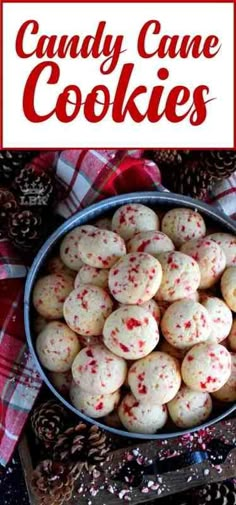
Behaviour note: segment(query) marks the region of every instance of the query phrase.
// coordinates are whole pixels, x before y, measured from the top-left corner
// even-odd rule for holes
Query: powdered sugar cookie
[[[199,286],[200,282],[200,271],[197,262],[188,256],[178,251],[174,251],[172,252],[162,253],[157,257],[162,267],[162,281],[159,289],[155,296],[156,301],[162,301],[173,302],[190,296],[195,293]]]
[[[226,258],[226,267],[236,266],[236,236],[228,233],[213,233],[209,235],[208,234],[208,238],[214,241],[221,247],[225,254]]]
[[[139,253],[138,252],[128,254],[119,260],[112,268],[109,273],[109,289],[114,298],[119,302],[125,304],[137,304],[139,305],[151,299],[157,291],[160,285],[162,277],[162,269],[158,260],[147,253]]]
[[[232,326],[228,339],[229,346],[231,350],[236,352],[236,318],[233,322]]]
[[[222,295],[225,301],[229,307],[233,312],[236,312],[236,267],[230,267],[225,270],[221,279],[221,289]]]
[[[134,363],[129,370],[128,375],[128,382],[132,392],[136,399],[144,403],[156,404],[154,403],[164,404],[170,401],[177,393],[181,384],[181,379],[179,362],[177,360],[165,353],[156,351]]]
[[[111,231],[98,229],[92,230],[94,231],[88,233],[84,236],[79,239],[78,246],[78,253],[80,258],[84,263],[93,267],[102,268],[102,269],[111,268],[117,260],[126,254],[126,246],[124,241],[118,234]]]
[[[121,421],[124,426],[128,431],[136,433],[141,433],[152,434],[163,427],[167,420],[167,409],[165,405],[160,405],[151,403],[149,404],[144,404],[137,401],[135,397],[131,394],[127,394],[123,399],[118,409],[118,414]]]
[[[181,300],[176,302],[175,302],[168,307],[161,321],[161,328],[163,335],[171,345],[180,349],[187,349],[198,343],[206,341],[209,337],[211,330],[211,320],[208,311],[200,304],[191,300]]]
[[[74,283],[74,287],[76,288],[81,286],[81,284],[90,284],[106,289],[108,286],[108,279],[109,271],[106,269],[102,269],[94,267],[87,265],[83,265],[77,274]]]
[[[89,232],[96,230],[95,226],[88,225],[84,225],[75,228],[67,234],[64,238],[61,243],[60,250],[60,255],[61,259],[66,266],[73,270],[78,271],[84,263],[81,260],[78,255],[78,242],[80,238]]]
[[[55,256],[51,258],[50,258],[46,266],[49,273],[60,273],[68,275],[73,277],[74,278],[76,274],[75,271],[72,270],[65,265],[59,256]]]
[[[183,385],[173,400],[168,403],[168,410],[171,418],[176,425],[181,428],[190,428],[199,425],[205,421],[210,415],[212,410],[212,402],[211,397],[209,393],[205,392],[194,391]]]
[[[64,372],[69,370],[75,357],[80,349],[78,336],[69,328],[63,323],[58,321],[54,321],[47,324],[47,325],[38,336],[36,342],[36,347],[39,359],[43,366],[49,370],[55,372]]]
[[[206,232],[206,228],[204,220],[198,212],[191,209],[185,208],[175,208],[168,211],[162,219],[161,228],[164,233],[168,235],[175,245],[176,247],[180,247],[184,243],[190,240],[201,238],[205,236]]]
[[[67,396],[69,392],[72,380],[72,375],[71,370],[69,370],[65,372],[49,372],[48,375],[51,381],[54,386],[62,395]]]
[[[69,327],[77,333],[81,335],[90,336],[98,336],[102,334],[102,332],[105,320],[112,311],[113,302],[107,292],[101,288],[89,284],[87,285],[83,285],[72,291],[65,301],[63,310],[65,319]]]
[[[181,250],[184,253],[192,257],[198,263],[201,274],[201,279],[199,287],[201,289],[205,289],[209,288],[218,282],[225,268],[226,264],[226,258],[223,250],[219,247],[217,243],[207,237],[206,238],[195,240],[189,241],[182,245]]]
[[[159,340],[159,335],[158,326],[156,321],[149,311],[140,306],[124,306],[113,312],[105,321],[103,332],[103,339],[106,346],[116,355],[132,360],[142,358],[151,352],[156,346]]]
[[[209,338],[208,336],[208,341],[212,342],[219,343],[225,339],[229,335],[232,325],[233,320],[232,313],[227,305],[222,300],[217,297],[206,297],[201,303],[207,310],[210,316],[211,322],[211,332]]]
[[[104,416],[112,412],[119,402],[120,396],[119,390],[106,395],[102,394],[98,394],[92,395],[87,392],[83,390],[73,382],[72,382],[70,390],[70,396],[72,404],[79,410],[86,415],[93,418],[99,418]]]
[[[219,390],[212,394],[218,400],[226,402],[235,402],[236,400],[236,354],[231,353],[231,357],[232,365],[231,372],[230,376],[225,384]]]
[[[150,231],[146,232],[141,232],[136,234],[128,241],[127,246],[127,252],[145,252],[155,257],[162,252],[173,251],[175,248],[173,243],[169,237],[163,233],[159,231]]]
[[[223,345],[211,343],[202,343],[196,345],[189,350],[183,360],[181,370],[183,380],[187,386],[195,391],[203,391],[213,393],[222,387],[227,381],[231,372],[231,357],[229,352]]]
[[[112,219],[112,230],[119,234],[125,240],[129,239],[139,232],[154,231],[159,229],[159,219],[156,213],[151,209],[144,205],[137,203],[127,204],[120,207],[115,213]]]
[[[159,325],[161,318],[161,311],[158,304],[157,303],[154,299],[150,299],[139,306],[149,311],[152,315],[156,321],[158,325]]]
[[[127,372],[127,366],[124,359],[115,355],[111,352],[103,345],[97,345],[95,346],[88,346],[80,351],[76,357],[72,365],[72,375],[76,384],[82,389],[93,395],[102,394],[109,394],[119,389],[125,380]]]
[[[50,274],[39,279],[36,283],[34,287],[33,294],[33,304],[37,312],[43,317],[48,320],[59,319],[63,317],[63,305],[66,298],[73,289],[73,278],[64,274]]]

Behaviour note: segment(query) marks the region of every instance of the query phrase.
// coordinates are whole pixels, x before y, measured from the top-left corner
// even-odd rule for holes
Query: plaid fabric
[[[38,394],[41,384],[41,380],[37,373],[26,348],[24,335],[22,302],[23,298],[24,280],[27,270],[24,263],[6,241],[2,240],[0,244],[0,305],[1,309],[0,318],[0,442],[0,464],[6,465],[12,454],[31,409]],[[62,187],[63,198],[58,205],[57,212],[66,219],[80,209],[94,202],[113,195],[134,191],[162,189],[160,172],[157,166],[149,160],[142,159],[142,150],[121,151],[111,150],[65,150],[60,153],[56,152],[42,153],[34,162],[36,167],[40,170],[54,170],[56,179]],[[236,174],[215,189],[209,197],[210,202],[232,217],[236,216]]]

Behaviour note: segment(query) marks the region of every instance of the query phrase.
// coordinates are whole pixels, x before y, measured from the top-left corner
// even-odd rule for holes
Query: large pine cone
[[[64,431],[58,438],[54,448],[54,459],[67,463],[71,463],[74,471],[80,473],[83,468],[90,472],[99,467],[108,458],[109,446],[107,435],[96,426],[87,426],[85,423],[81,422],[79,424]]]
[[[51,175],[45,172],[37,172],[33,166],[28,165],[20,171],[20,172],[15,178],[13,183],[13,187],[19,196],[19,202],[21,206],[30,207],[46,208],[50,204],[52,203],[54,188],[53,181]]]
[[[29,210],[19,210],[14,212],[9,215],[7,233],[8,231],[8,237],[11,241],[15,247],[25,251],[30,250],[34,250],[36,246],[40,243],[44,231],[42,227],[42,218],[37,212],[27,209]]]
[[[202,169],[197,161],[192,161],[188,160],[190,161],[181,165],[174,171],[172,167],[163,169],[162,172],[162,181],[164,186],[171,191],[196,198],[202,199],[206,196],[208,191],[211,189],[213,180],[212,176]]]
[[[17,202],[15,197],[11,191],[4,187],[0,187],[0,222],[2,226],[6,225],[6,221],[9,214],[11,212],[15,211],[17,208]]]
[[[36,153],[33,151],[10,151],[4,150],[0,152],[0,184],[8,185],[13,179],[20,169],[25,166],[25,165]]]
[[[55,401],[53,400],[48,400],[35,408],[31,417],[31,422],[33,430],[37,438],[38,438],[44,442],[50,444],[58,438],[59,434],[63,432],[67,418],[67,413],[64,407]]]
[[[32,473],[31,485],[34,492],[39,499],[40,497],[40,505],[61,505],[70,500],[73,493],[75,480],[73,475],[65,465],[48,459],[41,462]]]
[[[195,500],[197,497],[197,501],[198,505],[205,505],[209,503],[216,505],[236,505],[236,485],[231,481],[226,481],[228,482],[216,483],[210,484],[202,488],[198,491],[197,496],[195,494]]]
[[[236,151],[230,151],[219,150],[215,151],[202,151],[200,154],[200,163],[201,169],[205,171],[216,179],[221,179],[229,177],[236,169]]]
[[[174,167],[178,166],[183,163],[184,160],[189,156],[190,152],[191,151],[185,150],[178,150],[164,149],[160,149],[158,150],[150,150],[145,152],[145,155],[154,161],[160,168],[167,167]]]

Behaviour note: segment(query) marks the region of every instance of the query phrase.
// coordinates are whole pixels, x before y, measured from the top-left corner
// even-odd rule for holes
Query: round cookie
[[[214,398],[221,401],[226,402],[235,402],[236,400],[236,354],[231,353],[232,367],[230,376],[226,383],[224,384],[222,388],[221,388],[213,394]]]
[[[201,303],[207,310],[210,316],[211,322],[211,332],[207,341],[212,342],[219,343],[225,339],[229,334],[232,326],[233,320],[232,313],[229,308],[224,302],[224,301],[217,297],[204,297],[204,299]]]
[[[124,241],[118,234],[108,230],[95,229],[93,231],[88,233],[84,236],[79,239],[78,246],[78,251],[79,257],[81,261],[90,266],[99,268],[104,269],[111,268],[117,260],[126,254],[126,246]]]
[[[236,352],[236,319],[234,319],[233,323],[228,339],[229,346],[232,351]]]
[[[173,346],[166,340],[163,338],[158,345],[158,346],[157,350],[165,353],[168,354],[174,358],[178,359],[178,360],[182,361],[187,351],[186,349],[180,349]]]
[[[103,339],[106,346],[116,355],[132,360],[140,359],[150,353],[156,346],[159,340],[159,334],[157,322],[149,311],[140,306],[133,306],[135,305],[121,307],[115,311],[106,319],[103,330]]]
[[[221,247],[225,254],[226,258],[226,267],[236,266],[236,236],[228,233],[213,233],[209,235],[208,234],[208,238],[214,241]]]
[[[109,394],[119,389],[126,379],[127,370],[127,366],[124,359],[115,355],[111,352],[103,345],[88,346],[81,350],[75,359],[72,365],[72,375],[76,384],[82,389],[93,395],[102,394]]]
[[[160,285],[162,277],[162,269],[158,260],[147,253],[137,253],[129,253],[118,261],[111,269],[109,273],[109,278],[108,282],[110,291],[114,298],[119,302],[123,304],[136,304],[140,305],[149,300],[155,295]]]
[[[95,226],[88,225],[84,225],[75,228],[67,234],[63,239],[60,246],[60,255],[61,259],[66,266],[71,269],[77,271],[80,269],[83,263],[79,257],[78,252],[78,242],[80,238],[89,232],[96,230]]]
[[[159,325],[161,318],[161,311],[157,303],[154,299],[150,299],[139,306],[149,311]]]
[[[54,386],[62,395],[67,396],[69,392],[72,380],[72,377],[71,370],[69,370],[65,372],[49,372],[48,375],[51,381]]]
[[[134,363],[129,370],[128,375],[128,382],[133,394],[138,401],[145,403],[156,404],[154,403],[164,404],[170,401],[177,393],[181,384],[181,379],[179,362],[177,360],[165,353],[156,351]]]
[[[59,319],[63,317],[63,305],[65,300],[69,294],[73,289],[73,278],[64,274],[50,274],[39,279],[36,283],[33,290],[33,304],[37,312],[43,317],[48,320]]]
[[[69,328],[64,323],[57,321],[52,321],[46,325],[46,326],[38,336],[36,340],[36,348],[40,362],[47,370],[54,372],[65,372],[69,370],[75,357],[80,350],[80,346],[78,336]]]
[[[121,421],[123,425],[128,431],[136,433],[154,434],[158,430],[162,428],[165,424],[167,420],[167,407],[164,405],[153,404],[151,401],[150,404],[144,404],[137,401],[135,397],[131,394],[127,394],[123,399],[118,409],[118,414]]]
[[[68,275],[73,277],[74,278],[76,274],[75,271],[74,271],[69,268],[64,264],[59,256],[55,256],[51,258],[50,258],[46,265],[48,273],[60,273]]]
[[[119,403],[120,395],[119,390],[109,394],[98,394],[92,395],[87,392],[83,390],[73,382],[72,382],[70,390],[70,398],[73,405],[80,411],[86,415],[93,418],[99,418],[104,416],[108,414],[114,410]]]
[[[87,265],[83,265],[80,269],[76,276],[74,283],[74,287],[76,288],[80,286],[82,284],[91,284],[99,287],[105,289],[108,287],[108,279],[109,271],[106,269],[102,269],[94,267]]]
[[[162,253],[157,257],[162,267],[162,281],[159,289],[155,296],[156,300],[172,302],[188,297],[194,294],[198,288],[200,283],[200,271],[197,262],[188,256],[178,251],[174,251],[172,252]]]
[[[229,307],[233,312],[236,312],[236,267],[230,267],[225,270],[225,271],[222,276],[221,281],[221,289],[222,295],[225,301]]]
[[[175,245],[176,247],[180,247],[184,243],[190,240],[201,238],[206,235],[206,228],[204,220],[198,212],[191,209],[185,208],[175,208],[168,211],[162,219],[161,228],[164,233],[168,235]]]
[[[201,289],[206,289],[211,287],[218,282],[225,268],[226,264],[226,258],[223,250],[219,247],[217,243],[207,237],[201,239],[193,240],[189,241],[182,245],[180,250],[194,259],[198,263],[201,274],[201,279],[199,287]]]
[[[181,371],[183,380],[189,388],[195,391],[202,391],[212,393],[221,388],[227,381],[231,372],[231,357],[229,352],[223,345],[211,343],[200,343],[190,349],[185,356],[182,364]]]
[[[208,340],[211,330],[211,320],[207,309],[197,302],[190,300],[182,300],[175,302],[168,307],[161,321],[161,326],[162,334],[171,345],[180,349],[188,349],[201,342]]]
[[[113,216],[112,221],[112,230],[119,234],[125,241],[129,239],[139,232],[154,231],[159,229],[159,219],[156,213],[151,209],[144,205],[137,203],[127,204],[122,206],[118,209]]]
[[[65,319],[69,327],[78,334],[88,336],[98,336],[102,334],[102,332],[105,320],[111,313],[113,304],[111,299],[107,292],[101,288],[90,284],[86,285],[83,285],[72,291],[65,301],[63,310]]]
[[[171,418],[174,423],[180,428],[190,428],[199,425],[205,421],[210,415],[212,410],[212,402],[210,394],[206,392],[202,392],[194,391],[183,385],[173,400],[168,403],[168,410]]]
[[[163,233],[159,231],[150,231],[146,232],[141,232],[134,235],[127,243],[127,252],[144,252],[148,253],[153,256],[158,258],[157,255],[163,252],[173,251],[175,248],[173,243],[169,237]]]

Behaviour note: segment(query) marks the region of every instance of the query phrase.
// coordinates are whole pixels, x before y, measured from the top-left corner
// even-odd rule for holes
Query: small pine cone
[[[40,505],[62,505],[71,499],[73,493],[75,480],[69,469],[63,464],[48,459],[41,462],[32,473],[31,484],[32,489],[35,494],[40,500]]]
[[[17,208],[17,202],[15,197],[11,191],[6,188],[2,187],[0,187],[0,222],[2,225],[6,225],[7,219],[9,213],[15,211]]]
[[[0,152],[0,184],[9,185],[20,169],[24,167],[26,163],[30,161],[36,153],[33,151],[10,151],[4,150]]]
[[[88,446],[87,447],[87,460],[85,464],[85,468],[90,472],[91,472],[98,467],[104,462],[108,459],[108,454],[110,450],[110,445],[106,433],[102,431],[95,424],[90,428],[87,442]]]
[[[225,481],[227,482],[209,484],[203,488],[199,489],[194,496],[197,500],[197,505],[205,505],[209,503],[216,505],[236,505],[236,484],[232,481]]]
[[[8,226],[7,230],[8,236],[12,243],[15,247],[25,251],[30,250],[34,250],[37,245],[39,245],[43,235],[42,218],[39,214],[32,210],[22,210],[20,209],[10,214],[8,220]]]
[[[67,417],[66,411],[62,405],[53,400],[48,400],[35,408],[31,417],[31,422],[32,428],[37,438],[44,442],[49,444],[55,441],[60,434],[64,430]]]
[[[200,153],[200,163],[201,169],[212,176],[216,179],[220,180],[229,177],[236,169],[236,151],[228,151],[221,150],[217,151],[204,151]]]
[[[52,177],[51,175],[45,172],[39,172],[32,166],[28,165],[24,168],[23,168],[14,180],[13,187],[19,196],[19,202],[22,207],[36,207],[41,209],[45,208],[52,203],[53,196],[54,192],[54,187]]]
[[[162,180],[164,186],[171,191],[195,198],[203,199],[212,186],[212,176],[203,171],[200,167],[198,162],[191,161],[193,162],[186,163],[175,170],[171,168],[166,168],[162,170]]]
[[[159,150],[154,150],[146,151],[145,154],[149,158],[153,160],[160,168],[165,167],[173,167],[178,166],[183,163],[183,160],[189,156],[190,152],[191,151],[185,150],[167,150],[161,149]]]

